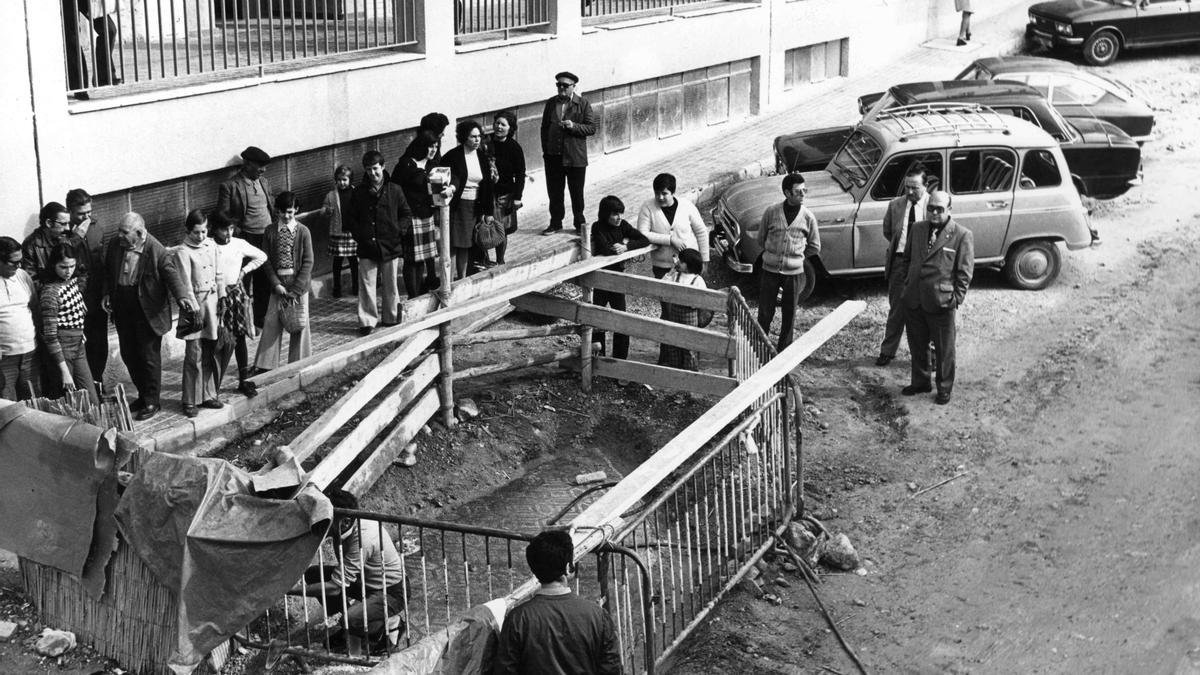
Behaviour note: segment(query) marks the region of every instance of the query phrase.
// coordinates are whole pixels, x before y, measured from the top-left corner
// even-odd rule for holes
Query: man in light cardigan
[[[783,202],[767,207],[762,218],[761,235],[764,248],[760,281],[758,323],[768,335],[774,318],[776,301],[781,288],[783,292],[782,309],[782,323],[779,336],[778,348],[781,352],[791,343],[796,306],[799,301],[799,294],[804,285],[804,259],[820,252],[820,239],[817,220],[813,213],[803,205],[807,190],[803,176],[799,174],[789,174],[783,178],[782,188],[785,198]]]

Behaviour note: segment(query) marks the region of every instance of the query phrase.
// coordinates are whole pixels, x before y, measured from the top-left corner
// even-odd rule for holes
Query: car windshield
[[[1047,111],[1049,116],[1053,119],[1055,124],[1061,129],[1065,138],[1057,138],[1058,134],[1053,134],[1060,143],[1072,143],[1077,141],[1080,137],[1080,133],[1076,127],[1065,119],[1057,109],[1051,106]]]
[[[834,157],[829,166],[829,170],[843,187],[848,189],[852,185],[862,188],[873,173],[883,154],[882,148],[872,137],[861,129],[853,132]]]

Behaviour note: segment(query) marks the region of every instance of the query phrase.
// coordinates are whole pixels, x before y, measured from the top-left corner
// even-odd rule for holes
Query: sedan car
[[[973,62],[954,79],[959,80],[990,80],[1014,81],[1029,85],[1038,90],[1065,118],[1090,117],[1105,120],[1119,127],[1140,144],[1150,140],[1155,121],[1152,107],[1144,96],[1125,83],[1098,75],[1067,61],[1033,56],[999,56],[979,59]]]
[[[1141,181],[1141,148],[1125,132],[1108,122],[1091,118],[1064,118],[1034,87],[1014,82],[981,82],[974,79],[898,84],[885,92],[860,96],[860,109],[865,111],[862,122],[869,122],[882,114],[900,109],[922,107],[929,109],[967,108],[981,105],[990,111],[1017,117],[1041,127],[1061,144],[1073,182],[1081,194],[1097,199],[1111,199],[1123,194]],[[839,132],[844,140],[855,128],[847,126],[794,133],[775,138],[776,165],[780,172],[816,170],[825,166],[835,153],[826,151]]]
[[[1026,34],[1028,44],[1049,49],[1060,47],[1082,50],[1085,60],[1092,65],[1103,66],[1112,63],[1123,49],[1193,43],[1200,42],[1200,4],[1193,0],[1055,0],[1033,4],[1030,8]]]

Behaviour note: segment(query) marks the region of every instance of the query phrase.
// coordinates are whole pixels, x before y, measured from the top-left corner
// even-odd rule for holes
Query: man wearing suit
[[[234,234],[262,251],[266,229],[275,221],[274,196],[265,173],[271,158],[266,152],[254,146],[249,146],[240,154],[244,162],[237,175],[219,186],[217,210],[235,227]],[[243,283],[247,292],[251,295],[255,327],[261,330],[272,288],[261,267],[244,278]]]
[[[904,307],[901,301],[905,274],[900,258],[906,250],[909,232],[918,219],[924,217],[928,195],[926,187],[926,169],[919,164],[909,169],[904,179],[904,194],[891,200],[884,215],[882,226],[883,235],[889,242],[887,256],[885,260],[885,278],[888,283],[889,310],[886,323],[885,334],[876,363],[877,366],[886,366],[894,359],[904,331]]]
[[[173,258],[155,237],[146,232],[144,220],[139,214],[130,212],[123,217],[114,242],[109,245],[105,253],[103,306],[111,315],[117,331],[121,356],[138,391],[138,398],[130,406],[139,421],[153,417],[160,410],[161,358],[162,337],[172,325],[170,296],[176,298],[181,306],[196,309],[174,265]]]
[[[550,225],[541,234],[547,235],[562,231],[565,208],[563,192],[565,184],[570,194],[575,231],[579,231],[586,220],[584,213],[584,186],[587,163],[587,137],[595,134],[596,126],[591,105],[587,100],[573,93],[579,78],[572,73],[564,71],[555,75],[558,94],[546,101],[541,124],[541,139],[551,220]]]
[[[972,233],[951,218],[951,196],[943,191],[935,191],[929,195],[926,211],[928,220],[916,222],[910,230],[908,244],[901,260],[906,274],[902,298],[905,309],[905,325],[911,357],[911,383],[900,392],[908,396],[932,391],[928,344],[934,345],[937,392],[935,402],[941,406],[950,402],[955,376],[956,309],[962,304],[973,275],[974,257]]]

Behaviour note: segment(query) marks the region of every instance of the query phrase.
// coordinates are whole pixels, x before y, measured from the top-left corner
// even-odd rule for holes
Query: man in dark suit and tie
[[[927,219],[913,224],[901,263],[905,271],[902,299],[905,309],[905,325],[911,357],[911,383],[900,392],[908,396],[932,391],[928,345],[933,341],[937,390],[935,401],[939,406],[950,402],[955,376],[956,309],[962,304],[973,275],[974,257],[972,233],[954,221],[951,215],[951,196],[943,190],[930,193],[926,209]]]
[[[926,177],[927,171],[923,165],[914,165],[905,175],[903,184],[904,194],[891,200],[884,215],[882,226],[883,235],[889,242],[887,256],[885,260],[885,277],[888,283],[889,308],[884,337],[876,363],[877,366],[886,366],[894,359],[904,332],[904,308],[900,298],[904,288],[905,271],[900,263],[900,258],[907,249],[908,235],[913,224],[925,217],[925,209],[928,198]]]
[[[172,322],[170,301],[172,295],[183,308],[196,309],[174,265],[173,258],[156,238],[146,232],[144,220],[139,214],[130,212],[123,217],[114,241],[108,245],[105,256],[103,308],[111,315],[117,331],[121,357],[138,392],[138,397],[130,406],[139,421],[153,417],[160,409],[162,335],[171,329]]]

